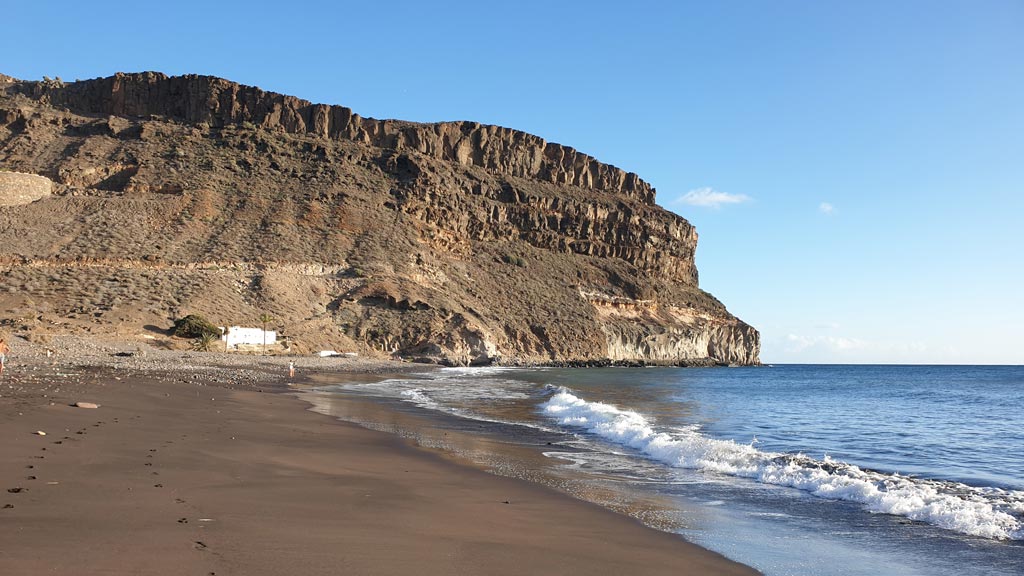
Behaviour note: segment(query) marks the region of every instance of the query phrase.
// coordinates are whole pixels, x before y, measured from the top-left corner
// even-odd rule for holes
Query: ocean
[[[495,473],[540,482],[633,517],[759,569],[767,575],[1024,575],[1024,366],[970,366],[778,365],[758,368],[446,369],[382,381],[322,385],[306,396],[320,412],[407,437]]]

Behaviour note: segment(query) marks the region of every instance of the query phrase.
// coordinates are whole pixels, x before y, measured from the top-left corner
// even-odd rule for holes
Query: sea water
[[[634,517],[757,568],[769,575],[944,574],[1024,574],[1024,366],[885,366],[785,365],[759,368],[447,369],[379,382],[325,386],[313,400],[318,409],[367,426],[411,436],[424,445],[449,450],[494,472],[542,482]]]

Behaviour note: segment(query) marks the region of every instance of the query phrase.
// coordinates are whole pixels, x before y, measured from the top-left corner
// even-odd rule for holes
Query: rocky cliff
[[[172,77],[151,72],[139,74],[119,74],[106,78],[68,84],[60,82],[19,83],[19,88],[42,102],[86,113],[137,117],[156,116],[219,127],[231,124],[249,123],[265,129],[354,141],[385,149],[412,150],[440,160],[475,166],[514,176],[621,193],[652,204],[655,191],[636,175],[602,163],[569,147],[545,142],[542,138],[515,130],[472,122],[448,122],[425,124],[364,118],[345,107],[317,104],[208,76],[191,75]]]
[[[54,195],[29,204],[0,209],[0,242],[9,247],[0,264],[9,279],[6,323],[20,330],[146,331],[186,312],[201,312],[224,324],[250,323],[267,311],[299,348],[352,349],[446,363],[652,362],[666,364],[757,363],[759,335],[699,288],[694,256],[698,236],[689,222],[654,205],[654,190],[642,179],[569,148],[511,129],[468,122],[425,124],[363,118],[344,107],[315,104],[210,77],[143,73],[73,83],[0,80],[0,169],[42,175],[54,180]]]

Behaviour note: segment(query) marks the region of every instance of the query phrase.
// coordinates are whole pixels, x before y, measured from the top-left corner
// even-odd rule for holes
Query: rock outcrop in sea
[[[688,221],[655,205],[655,189],[638,177],[570,148],[512,129],[469,122],[416,123],[365,118],[344,107],[317,104],[212,77],[140,73],[71,83],[0,78],[0,169],[53,180],[52,194],[0,209],[0,241],[9,247],[0,264],[10,280],[4,301],[9,327],[28,332],[131,332],[156,339],[174,317],[200,312],[222,325],[251,323],[267,312],[298,349],[343,349],[452,364],[557,363],[757,364],[760,336],[699,287],[694,258],[698,235]]]

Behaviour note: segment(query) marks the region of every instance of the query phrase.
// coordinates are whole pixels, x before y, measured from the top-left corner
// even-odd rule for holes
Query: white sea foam
[[[1024,540],[1024,492],[970,487],[961,483],[918,479],[867,470],[828,458],[817,460],[801,455],[791,455],[761,451],[752,446],[708,437],[696,429],[678,428],[660,432],[644,415],[608,404],[584,401],[565,388],[559,388],[540,408],[542,413],[564,426],[581,429],[612,442],[633,448],[651,458],[674,467],[703,470],[752,479],[765,483],[796,488],[820,497],[858,502],[871,512],[894,514],[966,534],[995,539]]]
[[[400,394],[402,398],[419,406],[424,408],[436,410],[440,410],[443,408],[440,405],[424,393],[422,389],[415,388],[411,389],[402,390]]]
[[[497,401],[517,401],[528,400],[533,385],[519,380],[493,378],[498,373],[512,369],[501,367],[481,367],[477,368],[447,368],[436,371],[424,377],[391,379],[367,383],[352,383],[341,385],[342,389],[375,396],[398,399],[421,408],[481,422],[522,426],[554,433],[560,432],[541,423],[513,421],[483,414],[479,412],[480,404],[488,405]]]
[[[515,370],[515,368],[498,366],[479,366],[475,367],[444,367],[439,370],[440,377],[446,377],[483,376],[492,375]]]
[[[485,401],[527,399],[531,385],[517,380],[490,378],[483,378],[479,376],[493,376],[498,373],[498,368],[448,368],[426,377],[412,378],[398,378],[366,383],[353,383],[341,385],[343,389],[369,394],[403,399],[429,409],[442,409],[474,401]]]

